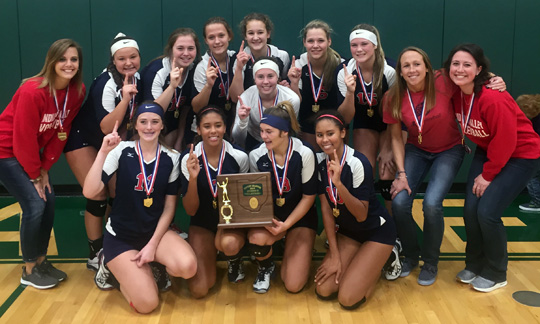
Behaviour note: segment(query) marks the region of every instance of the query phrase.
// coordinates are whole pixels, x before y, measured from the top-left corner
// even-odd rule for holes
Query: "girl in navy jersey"
[[[229,43],[233,38],[233,33],[231,28],[224,18],[220,17],[214,17],[207,20],[203,28],[203,34],[205,42],[208,47],[208,51],[203,55],[202,59],[198,64],[195,71],[194,78],[195,89],[198,93],[192,100],[193,109],[195,113],[199,112],[205,105],[211,104],[224,109],[227,117],[226,124],[228,130],[234,121],[235,113],[231,100],[229,89],[233,78],[233,66],[236,61],[236,52],[228,50]]]
[[[170,34],[162,56],[150,62],[141,72],[141,77],[143,88],[143,100],[154,100],[164,108],[165,143],[179,151],[182,147],[182,142],[191,143],[195,134],[194,124],[194,116],[191,106],[192,99],[197,93],[194,87],[194,76],[195,68],[200,58],[200,46],[196,33],[190,28],[178,28]]]
[[[375,170],[377,160],[379,164],[379,185],[388,210],[391,211],[391,197],[389,191],[394,175],[395,169],[389,136],[382,118],[382,113],[379,108],[379,104],[384,94],[395,81],[395,70],[386,63],[378,31],[375,27],[367,24],[359,24],[353,28],[349,38],[352,57],[338,73],[337,79],[340,95],[341,104],[338,110],[343,116],[347,124],[353,120],[353,147],[366,156]]]
[[[40,289],[52,288],[68,277],[65,273],[53,267],[46,257],[49,241],[54,219],[54,202],[55,198],[48,171],[60,156],[72,126],[73,119],[77,114],[86,94],[82,76],[82,51],[79,45],[71,39],[61,39],[50,45],[42,70],[36,75],[23,81],[11,101],[0,116],[0,180],[6,189],[19,203],[22,210],[20,230],[20,241],[23,260],[25,264],[22,271],[21,283]]]
[[[85,180],[83,194],[90,198],[102,191],[114,173],[117,177],[116,196],[106,227],[103,250],[99,257],[99,268],[95,278],[96,284],[103,289],[103,283],[109,282],[113,275],[118,281],[120,290],[128,302],[137,312],[148,313],[155,309],[159,302],[158,290],[149,262],[156,261],[165,266],[168,273],[176,277],[190,278],[195,275],[197,267],[196,258],[190,246],[169,227],[175,213],[179,179],[179,153],[164,146],[159,139],[163,124],[162,118],[164,114],[162,107],[152,102],[143,102],[137,109],[134,118],[134,128],[140,138],[136,141],[122,142],[115,125],[111,134],[104,137],[102,146]]]
[[[288,75],[290,82],[290,88],[297,93],[301,100],[299,115],[299,122],[302,130],[301,138],[311,144],[314,149],[319,150],[318,146],[315,139],[315,133],[313,119],[319,110],[335,109],[339,106],[338,99],[338,90],[335,71],[337,67],[343,60],[339,54],[331,48],[332,41],[330,36],[333,31],[327,23],[320,20],[313,20],[306,25],[302,31],[303,44],[306,49],[306,53],[301,54],[297,60],[293,55],[291,67],[289,70]]]
[[[443,66],[449,77],[460,89],[453,97],[454,110],[463,134],[477,145],[472,163],[469,170],[463,215],[467,237],[465,269],[457,274],[457,280],[464,283],[470,283],[475,290],[486,292],[505,286],[507,282],[506,274],[508,261],[506,231],[501,218],[504,211],[524,188],[531,177],[536,173],[540,166],[540,138],[533,129],[531,123],[508,93],[484,88],[490,77],[489,70],[489,60],[485,57],[482,49],[477,44],[461,44],[453,48]]]
[[[396,237],[396,229],[393,220],[385,209],[378,201],[375,195],[371,165],[367,158],[343,143],[346,133],[344,121],[340,114],[334,111],[327,111],[320,114],[315,123],[317,141],[323,152],[317,154],[319,178],[319,194],[324,225],[329,240],[329,249],[315,277],[317,295],[325,301],[336,297],[344,309],[354,309],[360,306],[372,292],[381,273],[382,268],[391,253]],[[339,227],[336,233],[336,223]]]
[[[314,204],[316,192],[315,156],[313,150],[307,146],[300,140],[292,136],[300,130],[293,107],[289,102],[281,102],[277,106],[265,109],[260,126],[260,132],[264,143],[250,153],[250,172],[271,172],[272,188],[274,203],[274,224],[265,228],[251,228],[248,233],[248,248],[253,256],[257,259],[258,267],[258,274],[253,285],[254,292],[265,293],[269,288],[275,266],[272,260],[272,244],[286,236],[285,247],[281,269],[281,277],[287,290],[293,293],[300,292],[307,283],[317,225],[317,216]]]
[[[248,151],[259,145],[262,141],[259,124],[266,107],[271,107],[282,101],[288,101],[292,104],[296,117],[298,115],[300,104],[300,99],[296,93],[289,88],[278,84],[279,72],[279,68],[274,58],[266,57],[262,57],[256,61],[253,67],[253,74],[255,78],[255,84],[242,93],[238,98],[235,122],[232,131],[232,136],[236,144],[240,145]]]
[[[103,137],[111,132],[116,120],[120,121],[119,134],[123,140],[131,139],[133,132],[133,114],[139,98],[137,86],[140,78],[137,71],[140,67],[140,56],[138,44],[135,40],[120,33],[111,41],[109,65],[93,82],[90,89],[88,98],[74,122],[72,131],[64,149],[67,161],[81,187],[100,147]],[[111,181],[110,186],[93,199],[87,199],[85,214],[85,224],[89,246],[89,255],[86,268],[97,271],[98,265],[97,252],[102,249],[103,221],[107,207],[107,191],[114,193],[114,181]]]
[[[256,60],[262,57],[274,57],[279,67],[278,77],[281,81],[286,78],[290,63],[290,59],[287,52],[269,44],[272,31],[274,27],[272,22],[267,15],[260,13],[250,13],[244,17],[240,24],[241,33],[247,43],[248,47],[244,47],[244,40],[241,44],[234,67],[234,77],[231,86],[231,97],[234,101],[239,95],[250,87],[255,84],[252,71],[253,66]],[[284,86],[286,81],[282,81]]]
[[[217,186],[216,179],[219,174],[247,173],[249,169],[248,155],[223,139],[226,130],[225,121],[225,115],[222,109],[214,106],[206,106],[197,115],[197,131],[200,142],[194,146],[181,158],[181,182],[183,205],[188,215],[192,216],[189,231],[189,242],[198,258],[197,274],[189,280],[189,288],[192,294],[196,298],[204,297],[215,283],[216,279],[216,262],[217,250],[226,252],[221,246],[221,238],[224,234],[245,236],[245,232],[238,229],[217,229],[219,217],[217,206]],[[237,269],[236,277],[230,280],[235,282],[243,278],[243,270]],[[234,255],[239,254],[237,250],[233,255],[232,259],[237,259]],[[238,278],[240,274],[242,278]]]

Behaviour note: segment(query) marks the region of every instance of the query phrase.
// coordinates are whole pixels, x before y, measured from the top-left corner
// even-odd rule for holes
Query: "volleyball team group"
[[[489,71],[489,62],[478,44],[459,44],[451,50],[441,70],[434,70],[425,51],[407,46],[392,65],[385,57],[377,28],[367,24],[356,25],[350,34],[350,60],[333,51],[330,25],[314,19],[300,32],[306,53],[293,57],[269,42],[274,26],[266,14],[250,13],[240,22],[242,44],[237,52],[228,48],[234,31],[222,17],[209,18],[202,30],[207,50],[202,57],[200,43],[192,28],[178,28],[170,34],[163,54],[141,69],[141,50],[135,39],[120,33],[111,41],[109,65],[93,82],[87,95],[82,79],[83,56],[79,44],[66,38],[52,43],[41,71],[35,76],[24,80],[0,118],[0,181],[22,206],[20,240],[24,264],[20,283],[42,289],[55,287],[68,276],[50,263],[46,256],[55,213],[53,184],[48,171],[63,152],[86,197],[85,223],[89,247],[88,269],[96,271],[94,281],[101,290],[118,289],[136,312],[151,313],[159,304],[159,292],[171,288],[170,276],[185,278],[193,298],[205,297],[216,283],[217,257],[227,261],[228,281],[234,284],[245,280],[244,259],[249,255],[258,268],[252,290],[266,294],[277,271],[272,256],[274,242],[284,242],[280,276],[288,293],[301,293],[309,280],[315,280],[315,293],[321,300],[337,300],[344,309],[354,310],[369,299],[381,274],[389,281],[408,276],[423,262],[416,282],[427,287],[436,281],[444,224],[443,202],[469,149],[465,136],[476,144],[466,187],[463,213],[467,238],[465,268],[456,275],[456,280],[486,293],[507,285],[507,237],[501,216],[540,168],[540,138],[507,90],[504,81]],[[271,172],[274,217],[272,226],[234,229],[217,226],[219,220],[217,175],[251,172]],[[318,194],[328,246],[327,254],[314,274],[310,271],[319,215],[314,201]],[[428,172],[430,176],[423,200],[423,236],[420,241],[412,214],[413,201]],[[178,196],[191,220],[186,241],[174,224]],[[385,203],[381,204],[375,195],[379,190]]]

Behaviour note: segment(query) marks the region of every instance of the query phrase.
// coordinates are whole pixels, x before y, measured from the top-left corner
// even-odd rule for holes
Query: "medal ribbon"
[[[228,71],[229,71],[229,62],[230,58],[227,53],[226,56],[226,69],[225,73],[227,74],[227,82],[225,83],[222,76],[222,72],[218,62],[215,58],[211,52],[210,55],[210,60],[211,58],[213,64],[218,68],[219,72],[219,77],[224,87],[226,94],[226,100],[229,100],[229,83],[230,79]]]
[[[142,150],[140,145],[140,141],[137,141],[136,150],[139,158],[140,168],[144,178],[144,188],[148,198],[152,191],[154,186],[160,159],[160,146],[159,142],[157,146],[155,161],[154,164],[154,168],[150,182],[148,183],[146,172],[144,165],[144,160]]]
[[[463,92],[461,92],[461,118],[460,122],[462,130],[462,145],[464,142],[466,129],[470,120],[470,118],[473,106],[475,94],[473,93],[469,107],[468,115],[467,116],[465,121],[464,119],[464,115],[463,104],[464,100],[463,96]]]
[[[331,202],[335,204],[335,205],[337,209],[337,199],[338,195],[337,192],[337,188],[334,188],[332,182],[330,173],[328,168],[327,166],[327,174],[330,190],[330,198]],[[346,159],[347,151],[347,147],[345,144],[344,149],[344,151],[341,158],[340,163],[340,169],[341,171],[343,167]],[[329,162],[328,157],[327,155],[326,161],[328,166]]]
[[[260,96],[259,97],[258,106],[259,108],[260,118],[262,121],[263,114],[263,110],[264,108],[262,104],[262,100]],[[278,102],[279,92],[279,90],[277,90],[276,96],[274,100],[274,106],[276,106]]]
[[[214,198],[217,198],[217,182],[215,186],[213,183],[213,180],[211,176],[208,160],[205,152],[203,143],[201,141],[202,158],[203,156],[203,163],[205,167],[205,171],[208,183]],[[225,153],[225,144],[223,141],[222,148],[220,154],[218,166],[217,171],[217,175],[220,175],[222,170],[222,166],[224,161]]]
[[[267,44],[267,56],[270,57],[271,55],[270,47]],[[255,59],[252,53],[250,53],[250,56],[252,63],[255,63]]]
[[[179,107],[179,102],[181,99],[183,88],[188,78],[187,75],[183,83],[176,88],[174,94],[174,99],[173,104],[174,104],[176,109],[180,108]],[[177,94],[177,91],[179,87],[180,88],[180,92],[178,96]]]
[[[369,106],[371,107],[372,105],[374,89],[373,84],[373,74],[372,76],[371,87],[371,91],[369,95],[368,94],[366,88],[365,82],[362,75],[361,70],[358,64],[358,62],[356,65],[357,73],[361,81],[361,85],[365,96]]]
[[[133,95],[129,103],[129,121],[131,121],[133,117],[135,105],[135,95]],[[135,84],[136,86],[136,79],[134,75],[132,78],[132,84]]]
[[[61,131],[63,131],[63,123],[66,117],[66,109],[68,100],[69,84],[68,85],[66,89],[66,94],[64,100],[63,107],[62,111],[60,111],[57,100],[56,93],[54,95],[54,100],[57,111],[57,113],[59,120]]]
[[[419,122],[418,118],[410,93],[408,88],[407,91],[409,101],[417,127],[418,127],[419,133],[421,136],[424,121],[425,113],[426,102],[426,98],[424,95],[424,98],[421,116],[421,118]]]
[[[320,79],[320,83],[318,89],[315,89],[315,85],[314,81],[312,68],[310,63],[308,61],[308,67],[310,79],[311,84],[312,94],[313,95],[315,104],[317,104],[322,88],[324,73],[323,74]]]
[[[273,169],[275,176],[277,187],[280,197],[282,197],[283,193],[283,189],[288,170],[289,162],[290,158],[292,154],[292,138],[289,138],[289,141],[283,169],[283,175],[281,181],[279,179],[279,175],[277,167],[277,163],[276,163],[274,154],[272,149],[270,152],[269,151]]]

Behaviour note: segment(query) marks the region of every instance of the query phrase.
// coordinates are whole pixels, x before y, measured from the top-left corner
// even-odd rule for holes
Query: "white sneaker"
[[[112,275],[111,273],[104,263],[104,256],[102,252],[103,252],[101,249],[97,256],[99,263],[98,261],[99,266],[94,278],[94,281],[97,287],[102,290],[110,290],[114,289],[114,287],[110,282],[110,278]]]
[[[253,288],[254,292],[262,294],[267,292],[270,287],[271,278],[273,277],[275,268],[275,265],[272,261],[272,264],[268,267],[259,267],[257,276],[253,284]]]
[[[395,244],[383,270],[386,280],[392,281],[395,280],[400,277],[400,276],[402,272],[402,265],[399,256],[399,246]]]

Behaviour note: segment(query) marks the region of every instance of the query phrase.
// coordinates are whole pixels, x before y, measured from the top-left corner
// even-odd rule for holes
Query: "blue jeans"
[[[536,206],[540,206],[540,171],[539,171],[530,179],[527,185],[527,189],[530,196],[530,202]]]
[[[15,158],[0,159],[0,181],[8,191],[19,203],[22,209],[20,233],[20,241],[23,259],[26,262],[35,262],[38,257],[46,255],[54,219],[54,204],[55,198],[53,190],[50,194],[46,188],[46,194],[47,202],[40,198],[34,186],[30,181],[29,177],[20,164]]]
[[[482,173],[483,166],[487,159],[486,152],[477,147],[469,172],[466,190],[464,213],[464,217],[467,240],[466,251],[466,269],[489,280],[496,282],[505,281],[508,261],[507,246],[507,237],[505,228],[501,218],[504,211],[513,201],[525,187],[528,181],[540,168],[540,159],[521,159],[511,158],[486,189],[482,197],[478,198],[471,192],[476,177]]]
[[[438,153],[431,153],[418,148],[410,143],[405,145],[405,169],[409,186],[413,192],[410,196],[405,189],[398,193],[392,202],[392,212],[396,222],[398,235],[402,243],[404,257],[414,262],[418,262],[420,254],[424,262],[434,266],[438,265],[441,244],[444,232],[444,215],[442,203],[451,186],[456,175],[462,163],[465,153],[462,145],[457,145],[445,151]],[[417,226],[412,215],[412,208],[414,199],[419,188],[431,168],[431,174],[424,198],[423,204],[424,222],[422,247],[420,248],[417,235]]]

